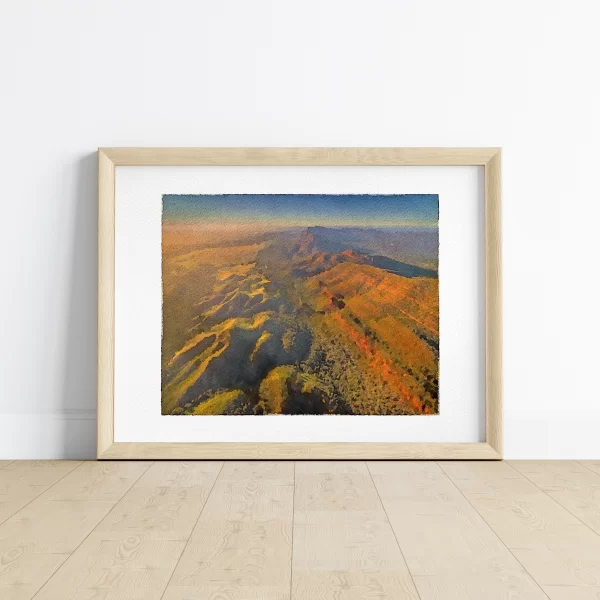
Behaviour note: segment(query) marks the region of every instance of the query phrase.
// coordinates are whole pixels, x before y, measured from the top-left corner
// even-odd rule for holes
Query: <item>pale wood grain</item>
[[[500,566],[510,569],[518,569],[517,563],[500,541],[489,529],[481,518],[452,484],[435,463],[415,463],[407,467],[398,463],[369,463],[373,478],[412,574],[416,576],[455,575],[473,575],[484,572],[492,573]]]
[[[221,465],[220,463],[198,463],[162,462],[153,464],[97,527],[95,531],[103,534],[106,539],[118,537],[125,533],[133,535],[143,535],[145,539],[180,541],[188,541],[193,528],[213,486]]]
[[[287,461],[270,461],[266,462],[262,461],[230,461],[224,463],[219,476],[219,482],[241,482],[251,480],[267,484],[270,483],[279,485],[283,484],[294,485],[294,463]]]
[[[406,166],[485,165],[499,152],[499,148],[261,148],[102,148],[98,150],[118,166],[362,166]]]
[[[500,571],[492,577],[486,574],[479,576],[477,574],[466,577],[449,575],[441,576],[415,576],[415,580],[420,596],[420,600],[523,600],[533,598],[543,600],[548,600],[545,590],[541,588],[530,578],[524,578],[520,572],[515,573]]]
[[[80,461],[15,461],[7,463],[0,473],[0,523],[2,523],[44,492],[80,465]]]
[[[0,597],[31,598],[95,527],[129,488],[148,467],[147,463],[120,463],[113,468],[110,463],[89,462],[84,464],[66,461],[37,461],[25,463],[15,463],[16,467],[11,467],[11,477],[23,485],[29,482],[38,482],[50,487],[0,526]],[[58,473],[61,478],[53,485],[49,485],[56,477]],[[106,486],[106,490],[101,486],[103,481]]]
[[[536,548],[515,548],[510,550],[527,569],[541,586],[570,586],[574,588],[578,588],[591,586],[600,587],[600,550],[598,546],[578,545],[574,541],[571,547],[550,547],[546,549]],[[568,533],[563,533],[567,537]]]
[[[496,460],[502,457],[501,356],[501,212],[500,208],[501,182],[500,150],[496,148],[100,148],[99,153],[99,300],[98,337],[98,434],[97,457],[103,459],[399,459],[471,459]],[[481,165],[485,167],[486,295],[486,443],[305,443],[114,443],[114,239],[115,167],[132,165],[229,165],[262,166],[271,165],[320,166],[331,165],[348,166]]]
[[[380,508],[375,510],[338,510],[335,505],[332,510],[295,510],[294,525],[294,568],[314,572],[324,571],[329,572],[341,571],[348,572],[361,572],[396,571],[400,565],[402,572],[407,572],[396,538],[385,513]]]
[[[106,515],[115,503],[108,501],[46,501],[37,499],[8,520],[0,528],[0,550],[12,551],[15,546],[26,547],[31,551],[37,553],[45,553],[68,554],[74,551],[83,540]]]
[[[2,469],[7,466],[13,463],[15,461],[5,460],[0,460],[0,469]]]
[[[600,474],[591,471],[584,466],[574,461],[512,461],[508,463],[553,499],[597,533],[600,534]]]
[[[108,502],[81,502],[41,501],[37,499],[0,526],[0,594],[13,595],[19,598],[31,598],[55,572],[109,510],[113,503]]]
[[[23,460],[21,461],[15,461],[5,467],[0,474],[0,482],[6,484],[16,483],[18,482],[30,485],[50,486],[81,465],[83,461],[39,460]]]
[[[368,462],[382,504],[377,504],[364,475],[370,473],[364,462],[226,462],[199,519],[189,493],[202,505],[222,464],[210,462],[119,463],[86,463],[73,470],[77,463],[28,461],[11,468],[11,483],[53,486],[0,526],[0,599],[5,600],[80,600],[306,600],[343,600],[419,598],[423,600],[541,600],[598,600],[600,596],[600,537],[550,497],[549,493],[583,489],[596,483],[596,475],[572,462],[527,461],[516,465],[536,482],[530,481],[509,464],[497,462]],[[183,503],[137,522],[139,511],[127,509],[145,496],[183,492]],[[294,469],[298,478],[294,524],[292,530]],[[185,537],[198,519],[184,553]],[[53,485],[50,472],[63,474]]]
[[[161,461],[153,464],[144,474],[137,483],[135,487],[155,486],[179,488],[194,487],[198,487],[207,492],[224,464],[220,461]]]
[[[32,551],[30,546],[14,546],[10,552],[1,552],[0,577],[0,588],[11,588],[15,586],[25,586],[34,593],[40,588],[40,572],[45,578],[42,584],[51,574],[55,572],[68,557],[68,553],[41,553]]]
[[[206,504],[204,515],[210,515],[210,519],[231,522],[277,520],[291,521],[292,511],[293,484],[274,484],[255,479],[242,482],[222,482],[218,480]],[[198,538],[198,528],[192,533],[192,539]],[[205,520],[201,519],[199,526]]]
[[[136,535],[145,534],[146,538],[158,540],[185,541],[189,538],[195,522],[201,510],[207,494],[204,489],[195,487],[179,488],[157,486],[153,488],[144,487],[132,489],[104,519],[95,530],[103,534],[106,539],[118,537],[125,533]]]
[[[146,472],[152,463],[141,461],[137,462],[109,461],[105,462],[86,462],[64,477],[60,483],[60,486],[56,486],[44,494],[44,500],[83,501],[96,501],[105,500],[115,503],[128,491],[138,478]]]
[[[31,600],[43,584],[61,565],[67,559],[68,555],[56,554],[49,554],[45,555],[17,552],[13,555],[2,555],[3,567],[0,573],[0,600]]]
[[[544,591],[550,600],[600,600],[600,586],[588,586],[584,587],[574,586],[542,586]]]
[[[202,585],[198,587],[188,586],[169,586],[161,600],[289,600],[290,596],[289,586],[285,585],[281,586],[267,586],[261,585],[260,587],[239,585],[234,583],[226,583],[226,584],[210,586],[206,585]]]
[[[114,334],[115,259],[115,166],[112,160],[103,152],[99,150],[98,155],[98,351],[97,366],[98,370],[97,385],[97,457],[101,456],[114,442]]]
[[[160,600],[170,576],[186,542],[168,541],[160,541],[146,538],[143,534],[122,534],[119,538],[106,540],[102,533],[91,533],[77,551],[67,560],[63,566],[47,583],[36,596],[36,600],[75,600],[96,598],[110,600]]]
[[[220,463],[190,463],[172,462],[151,464],[138,462],[116,463],[86,463],[89,481],[101,498],[122,490],[120,501],[112,504],[112,509],[46,585],[37,597],[46,598],[91,598],[135,600],[146,598],[160,598],[219,470]],[[69,492],[80,500],[76,504],[91,506],[91,502],[82,502],[81,496],[86,497],[90,486],[85,486],[83,481],[65,481],[64,489],[58,490],[62,494]],[[120,472],[111,468],[103,472],[104,488],[97,482],[98,472],[93,472],[93,467],[116,465],[122,466]],[[129,491],[117,482],[125,477],[130,480]]]
[[[501,152],[497,151],[485,165],[485,230],[486,298],[486,442],[502,456],[503,448],[502,421],[502,287],[501,188]],[[442,458],[453,459],[448,456]]]
[[[296,473],[295,511],[306,511],[382,511],[378,495],[369,475],[361,473],[341,473],[333,471],[332,472],[304,473]]]
[[[165,598],[224,598],[289,599],[293,502],[293,463],[240,462],[226,463],[205,505],[165,594]]]
[[[531,482],[506,463],[459,463],[445,462],[440,465],[473,506],[537,582],[543,586],[554,586],[565,585],[579,587],[600,586],[600,537]]]
[[[309,572],[303,571],[294,571],[294,579],[292,600],[363,600],[367,599],[382,600],[402,600],[406,599],[419,600],[413,581],[409,575],[402,570],[378,571],[355,571]]]
[[[223,458],[232,459],[259,459],[266,460],[289,459],[305,460],[318,459],[330,459],[353,460],[366,458],[377,459],[398,459],[430,460],[435,458],[495,460],[500,459],[500,454],[492,447],[485,443],[299,443],[137,443],[115,442],[98,457],[103,459],[189,459],[218,460]]]
[[[589,460],[587,461],[578,461],[581,465],[596,473],[600,474],[600,461]]]
[[[415,580],[421,599],[508,598],[517,590],[521,600],[538,600],[546,597],[542,591],[474,509],[435,463],[368,462],[368,466],[411,573]],[[477,595],[483,589],[487,590],[484,596]]]
[[[370,476],[365,461],[337,461],[315,460],[313,461],[308,461],[296,462],[295,469],[296,476],[300,475],[324,473],[325,474],[361,474],[366,476]]]
[[[238,585],[246,587],[276,587],[287,586],[289,592],[291,545],[291,518],[287,521],[280,519],[269,521],[260,520],[232,521],[225,521],[217,517],[215,520],[201,520],[195,530],[193,538],[188,544],[172,579],[172,585],[176,587],[189,586],[197,588],[201,586]]]
[[[494,463],[492,468],[486,468],[483,463],[464,463],[444,462],[441,466],[469,501],[509,548],[540,550],[557,547],[575,549],[581,547],[593,547],[600,542],[600,537],[531,482],[522,475],[505,463]]]
[[[352,600],[371,596],[384,599],[418,598],[417,594],[396,539],[365,464],[323,462],[297,465],[294,509],[293,598],[297,600],[328,599]]]

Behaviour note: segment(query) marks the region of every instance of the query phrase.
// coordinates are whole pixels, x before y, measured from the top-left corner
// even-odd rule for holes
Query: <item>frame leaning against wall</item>
[[[502,459],[502,334],[501,309],[501,151],[497,148],[100,148],[98,152],[99,214],[98,341],[97,458],[102,459],[483,459]],[[115,176],[117,166],[453,166],[483,166],[485,173],[485,294],[486,322],[485,337],[486,441],[479,443],[380,443],[376,442],[262,443],[201,442],[195,443],[136,443],[114,441],[115,239]]]

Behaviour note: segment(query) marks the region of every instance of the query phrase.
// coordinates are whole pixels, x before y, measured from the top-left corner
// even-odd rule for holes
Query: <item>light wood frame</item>
[[[501,152],[499,148],[101,148],[98,152],[99,213],[98,334],[98,401],[97,458],[102,459],[491,459],[502,459],[502,334],[501,311]],[[486,357],[486,442],[480,443],[184,443],[131,443],[114,441],[114,372],[115,224],[115,170],[117,166],[483,166],[485,173]]]

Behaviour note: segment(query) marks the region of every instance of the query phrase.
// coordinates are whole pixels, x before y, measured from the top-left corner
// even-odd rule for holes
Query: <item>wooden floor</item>
[[[424,600],[600,600],[600,461],[594,462],[138,462],[0,461],[0,600],[14,600],[385,600],[417,599]]]

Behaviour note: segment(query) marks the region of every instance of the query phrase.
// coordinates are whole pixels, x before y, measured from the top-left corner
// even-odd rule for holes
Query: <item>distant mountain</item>
[[[406,263],[384,255],[374,254],[368,250],[358,250],[356,246],[364,246],[370,238],[372,247],[378,247],[375,242],[378,238],[385,239],[390,235],[380,231],[356,228],[338,229],[316,226],[306,228],[296,239],[292,246],[292,253],[290,257],[295,264],[295,275],[313,275],[343,262],[353,262],[359,264],[368,264],[405,277],[424,277],[437,278],[437,271],[412,264]],[[351,231],[355,233],[357,238],[362,238],[362,244],[356,244],[356,240],[349,239]]]
[[[437,228],[416,228],[412,227],[394,228],[376,228],[346,227],[334,228],[318,226],[311,226],[304,230],[298,239],[301,244],[297,250],[303,252],[309,252],[314,249],[326,252],[338,253],[350,249],[368,254],[384,256],[408,264],[429,269],[437,270],[439,238]]]
[[[318,240],[313,230],[318,228],[312,227],[304,230],[297,238],[294,247],[294,253],[302,255],[310,254],[316,251],[328,251],[325,245],[321,239]]]

